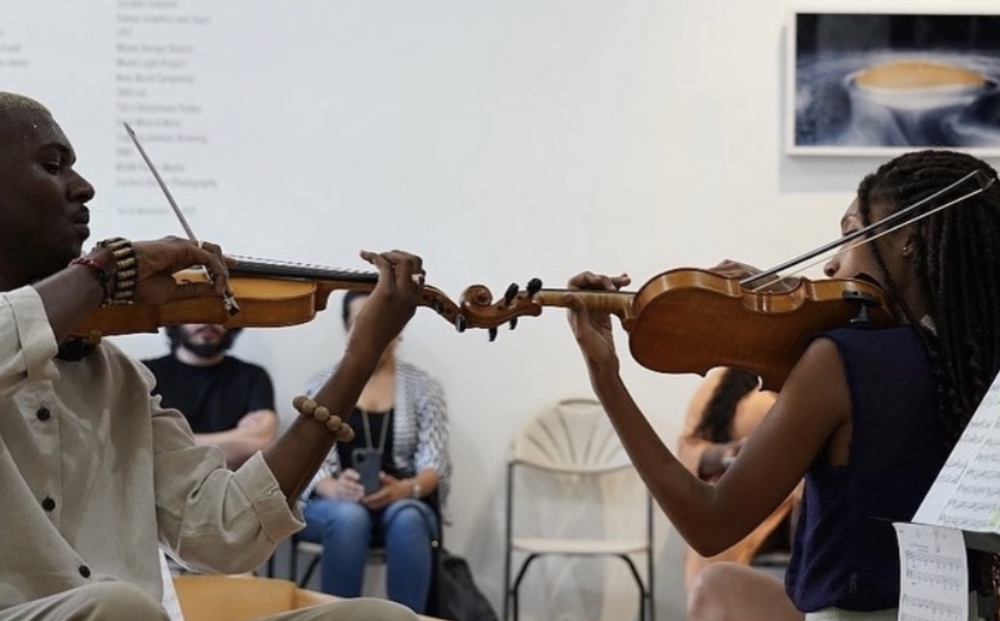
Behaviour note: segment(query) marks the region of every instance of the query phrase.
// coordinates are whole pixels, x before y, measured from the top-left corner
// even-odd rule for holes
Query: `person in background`
[[[278,417],[275,411],[273,383],[265,368],[227,354],[241,331],[214,324],[188,324],[165,328],[171,352],[163,357],[143,361],[156,378],[154,393],[162,396],[162,406],[180,410],[188,421],[197,444],[201,446],[217,446],[224,452],[229,468],[236,468],[275,439],[278,429]]]
[[[451,469],[448,445],[448,422],[444,392],[439,382],[422,370],[396,357],[398,338],[385,349],[376,368],[346,420],[357,432],[353,441],[337,443],[303,496],[306,525],[300,539],[323,544],[321,587],[324,592],[344,597],[358,597],[362,592],[367,551],[373,546],[384,546],[386,557],[386,589],[388,598],[422,614],[427,606],[432,574],[432,543],[440,537],[441,508],[446,500]],[[345,329],[352,333],[360,314],[370,298],[367,293],[349,291],[343,297],[342,314]],[[366,491],[357,458],[363,453],[369,465],[377,465],[374,486]],[[307,385],[307,395],[317,390],[334,371],[334,367],[321,372]]]
[[[800,485],[780,506],[746,537],[725,551],[707,558],[699,554],[690,546],[686,546],[684,559],[685,585],[688,595],[688,621],[713,621],[719,618],[721,605],[732,600],[734,608],[726,618],[768,621],[799,621],[803,618],[785,594],[782,583],[777,577],[748,566],[761,552],[789,550],[790,544],[790,526],[794,508],[800,497]],[[687,412],[684,429],[679,439],[678,458],[687,469],[706,482],[716,482],[734,461],[743,445],[764,419],[776,400],[777,393],[759,389],[759,379],[755,374],[737,369],[720,367],[709,372],[692,397]],[[715,576],[721,571],[725,576],[726,596],[721,596]]]

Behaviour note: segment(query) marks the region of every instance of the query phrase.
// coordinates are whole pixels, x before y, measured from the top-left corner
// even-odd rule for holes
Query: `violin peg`
[[[443,304],[439,299],[435,299],[432,304],[432,308],[436,313],[441,314],[443,310]]]
[[[518,321],[517,317],[513,317],[509,322],[510,330],[512,330],[516,328]]]
[[[532,278],[528,283],[527,287],[527,291],[529,296],[533,296],[537,293],[542,289],[542,281],[537,278]]]
[[[454,324],[456,328],[459,333],[463,333],[467,328],[466,324],[466,320],[464,316],[460,315],[456,317]]]
[[[505,303],[509,305],[513,301],[517,295],[519,291],[519,287],[516,283],[512,283],[506,290],[504,296]]]
[[[498,333],[498,329],[496,327],[492,327],[488,329],[489,335],[489,340],[490,342],[494,342],[496,338]]]

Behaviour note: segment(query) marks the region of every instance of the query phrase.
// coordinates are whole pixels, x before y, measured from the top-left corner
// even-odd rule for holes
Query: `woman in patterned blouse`
[[[444,394],[440,383],[419,368],[395,358],[396,341],[388,347],[346,422],[356,431],[353,441],[336,445],[303,496],[306,525],[299,538],[323,544],[321,589],[325,592],[342,597],[361,596],[367,552],[371,547],[385,547],[388,598],[421,613],[426,609],[432,574],[432,544],[440,535],[440,507],[445,498],[450,471],[447,418]],[[343,320],[348,331],[367,299],[367,293],[351,291],[344,295]],[[334,370],[330,367],[314,377],[307,387],[307,394],[317,389]],[[367,470],[362,461],[373,467],[368,478],[358,472]]]

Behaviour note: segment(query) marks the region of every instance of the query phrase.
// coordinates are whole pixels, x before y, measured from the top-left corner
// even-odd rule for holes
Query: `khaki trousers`
[[[104,582],[75,589],[9,608],[0,611],[0,621],[169,621],[169,617],[160,603],[155,601],[139,588],[124,582]],[[417,621],[417,615],[404,606],[386,600],[371,598],[359,598],[292,611],[263,618],[256,621]]]

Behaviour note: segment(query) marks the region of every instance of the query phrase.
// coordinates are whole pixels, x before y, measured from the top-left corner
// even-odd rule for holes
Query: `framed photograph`
[[[984,157],[1000,155],[1000,14],[854,13],[794,12],[789,16],[786,124],[786,152],[795,155],[868,155],[891,156],[916,149],[934,147],[955,148]]]

